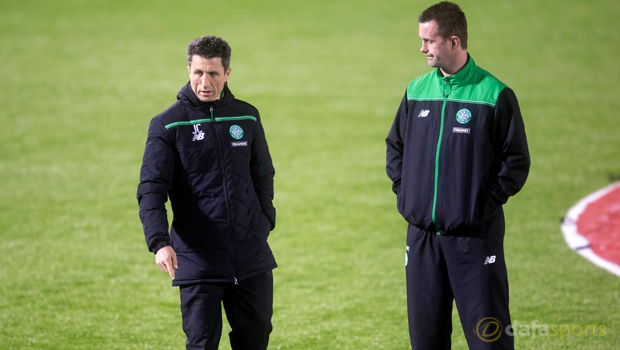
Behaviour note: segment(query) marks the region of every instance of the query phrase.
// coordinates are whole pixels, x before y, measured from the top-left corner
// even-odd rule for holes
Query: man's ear
[[[452,36],[448,39],[450,42],[452,50],[454,50],[461,47],[460,38],[457,36]]]

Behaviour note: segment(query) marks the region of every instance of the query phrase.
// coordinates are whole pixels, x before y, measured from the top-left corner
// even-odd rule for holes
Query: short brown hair
[[[467,41],[468,37],[467,32],[467,21],[464,13],[458,5],[454,3],[446,1],[441,2],[431,6],[420,14],[418,18],[418,23],[425,23],[435,20],[438,27],[438,35],[442,37],[445,40],[452,36],[457,36],[460,40],[462,49],[467,49]]]

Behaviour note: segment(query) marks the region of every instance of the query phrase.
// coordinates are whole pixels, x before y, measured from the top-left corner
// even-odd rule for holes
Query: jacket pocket
[[[209,225],[204,223],[197,222],[195,223],[173,224],[174,233],[171,235],[172,245],[175,250],[182,253],[200,252],[227,249],[227,226],[224,224]]]

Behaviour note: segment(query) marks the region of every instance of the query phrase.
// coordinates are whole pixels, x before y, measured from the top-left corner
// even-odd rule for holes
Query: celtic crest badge
[[[243,130],[240,126],[236,125],[233,125],[229,130],[230,134],[233,138],[238,140],[242,138],[244,134]]]
[[[462,109],[458,111],[456,115],[456,119],[460,124],[464,124],[470,121],[472,117],[471,112],[467,109]]]

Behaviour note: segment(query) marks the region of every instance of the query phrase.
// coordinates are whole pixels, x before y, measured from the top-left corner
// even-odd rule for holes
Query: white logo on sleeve
[[[410,250],[410,248],[407,244],[406,248],[405,259],[405,266],[409,265],[408,264],[408,253]]]
[[[194,135],[192,141],[196,141],[203,140],[204,138],[204,132],[199,129],[199,126],[202,124],[195,124],[193,125],[194,129],[194,132],[191,133]]]
[[[494,255],[492,256],[487,256],[485,259],[485,261],[483,265],[485,265],[492,264],[496,262],[496,256]]]
[[[421,111],[418,116],[419,117],[427,117],[429,115],[430,111],[431,110],[421,110]]]

